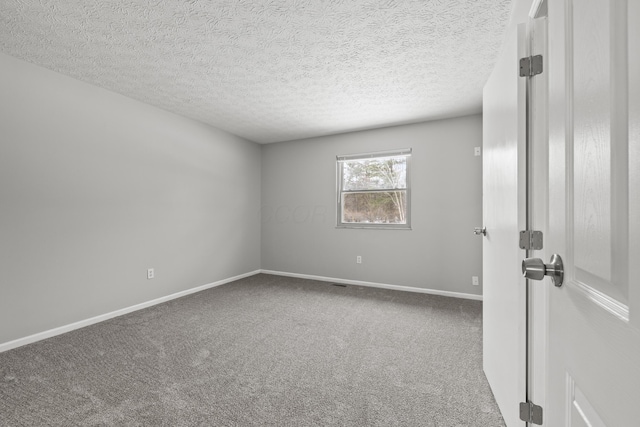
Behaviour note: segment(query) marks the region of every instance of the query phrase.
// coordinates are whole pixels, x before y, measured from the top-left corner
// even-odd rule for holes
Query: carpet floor
[[[337,286],[323,282],[261,274],[168,302],[0,354],[0,426],[424,426],[428,427],[505,426],[482,370],[481,302],[476,301],[355,286]]]

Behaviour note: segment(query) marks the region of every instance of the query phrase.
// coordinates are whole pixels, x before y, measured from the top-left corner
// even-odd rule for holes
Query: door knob
[[[546,274],[546,276],[550,276],[554,285],[558,287],[562,286],[564,274],[563,263],[561,258],[558,254],[553,254],[549,264],[545,264],[540,258],[528,258],[523,260],[522,267],[523,276],[529,279],[536,280],[542,280]]]
[[[486,236],[486,227],[475,227],[474,230],[474,234],[477,235],[482,235]]]

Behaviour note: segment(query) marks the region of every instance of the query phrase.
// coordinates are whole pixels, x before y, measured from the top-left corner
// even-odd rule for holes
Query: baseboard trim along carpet
[[[168,301],[218,286],[254,275],[259,274],[261,270],[256,270],[251,272],[246,273],[189,289],[121,309],[63,326],[52,329],[0,344],[0,353],[68,332],[100,322],[119,316],[136,311]]]
[[[443,296],[482,301],[482,295],[455,292],[413,287],[380,283],[355,280],[335,278],[304,274],[267,270],[262,269],[260,273],[282,276],[306,279],[362,286],[380,288],[403,291],[429,294]]]

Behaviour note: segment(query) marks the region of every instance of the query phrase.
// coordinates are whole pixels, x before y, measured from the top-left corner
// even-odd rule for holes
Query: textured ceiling
[[[511,0],[251,0],[0,0],[0,50],[10,55],[197,120],[257,142],[281,141],[480,112],[482,89],[496,59],[511,12]]]

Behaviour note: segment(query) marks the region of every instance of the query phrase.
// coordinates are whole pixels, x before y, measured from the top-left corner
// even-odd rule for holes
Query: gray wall
[[[265,145],[262,151],[262,206],[261,210],[262,232],[262,268],[269,270],[482,295],[481,286],[471,285],[471,276],[482,276],[482,238],[473,235],[473,228],[482,224],[482,158],[474,156],[474,147],[482,145],[481,114],[453,119],[288,142]],[[412,230],[336,229],[336,155],[387,150],[412,147]],[[356,264],[356,255],[363,256],[363,264]]]
[[[481,158],[473,156],[473,147],[481,145],[481,115],[261,146],[191,120],[0,54],[0,273],[0,344],[216,281],[261,269],[466,293],[481,294],[481,288],[471,286],[471,275],[481,276],[481,239],[472,234],[473,227],[481,224]],[[335,155],[412,147],[412,231],[335,229]],[[146,280],[146,268],[156,269],[156,279]],[[363,256],[363,264],[355,264],[356,255]]]
[[[210,127],[0,54],[0,259],[0,343],[16,339],[260,268],[260,146]],[[156,279],[146,280],[146,268],[156,268]]]

